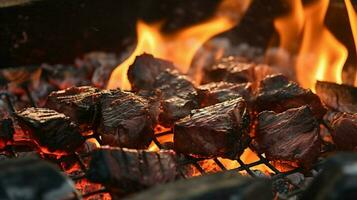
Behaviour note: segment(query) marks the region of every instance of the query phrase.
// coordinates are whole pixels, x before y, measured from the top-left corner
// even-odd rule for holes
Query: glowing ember
[[[356,51],[356,55],[357,53],[357,14],[352,5],[350,0],[345,0],[345,3],[347,10],[349,18],[350,25],[352,30],[353,37]],[[356,65],[356,74],[355,81],[354,85],[357,86],[357,63]]]
[[[188,71],[190,64],[196,52],[201,46],[201,45],[214,36],[225,31],[226,31],[236,25],[240,19],[241,13],[244,13],[250,4],[250,0],[239,1],[231,0],[224,0],[217,9],[214,17],[206,22],[187,28],[177,33],[166,35],[160,33],[160,24],[149,25],[139,21],[137,25],[137,34],[138,40],[137,45],[133,53],[113,71],[107,87],[110,89],[118,88],[129,90],[131,87],[127,77],[127,71],[129,67],[134,61],[135,57],[145,52],[152,54],[156,57],[166,59],[171,61],[177,65],[179,70],[184,73]]]
[[[301,41],[295,66],[297,78],[302,86],[314,90],[316,80],[323,80],[338,83],[342,83],[342,70],[348,55],[346,47],[338,41],[324,25],[324,21],[327,10],[329,4],[329,0],[317,0],[303,8],[301,0],[297,1],[289,1],[292,11],[289,15],[279,18],[275,22],[275,26],[280,36],[280,47],[285,49],[291,53],[297,43],[293,41]]]

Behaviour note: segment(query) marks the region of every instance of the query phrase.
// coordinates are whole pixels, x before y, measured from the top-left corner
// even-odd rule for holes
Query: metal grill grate
[[[197,158],[187,155],[182,155],[183,159],[180,159],[179,166],[181,178],[185,179],[188,178],[182,170],[184,167],[191,166],[199,172],[199,175],[204,175],[208,173],[200,164],[200,162],[211,160],[219,167],[220,171],[230,170],[239,173],[243,173],[249,176],[254,177],[259,176],[256,171],[251,168],[261,165],[265,165],[273,172],[269,175],[273,182],[273,191],[275,192],[277,199],[287,199],[298,196],[304,189],[304,187],[294,183],[287,177],[290,175],[302,172],[302,169],[298,168],[287,172],[281,172],[270,163],[263,155],[255,153],[259,160],[251,163],[245,163],[242,159],[230,160],[233,162],[237,162],[240,166],[233,169],[227,169],[223,163],[217,158],[209,159]],[[89,154],[84,155],[74,154],[73,157],[76,160],[80,167],[80,171],[78,171],[73,175],[68,175],[76,182],[85,180],[87,167],[83,159],[89,156]],[[98,189],[81,194],[84,199],[96,199],[95,195],[102,195],[108,192],[104,186],[103,186]],[[9,93],[1,92],[0,96],[7,104],[8,109],[12,113],[16,111],[13,103],[14,99]],[[154,142],[159,149],[162,149],[163,147],[158,138],[172,134],[172,130],[155,134]],[[0,153],[0,155],[4,155],[12,157],[17,157],[17,153],[11,145],[6,148],[6,152]],[[63,169],[61,163],[65,161],[60,159],[52,160],[50,161],[54,161]],[[33,99],[30,95],[30,93],[26,93],[29,99]]]

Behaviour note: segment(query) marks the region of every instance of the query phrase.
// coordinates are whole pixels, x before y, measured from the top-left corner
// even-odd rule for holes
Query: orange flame
[[[300,35],[303,29],[304,23],[304,19],[303,6],[301,1],[297,0],[288,0],[286,1],[291,9],[291,10],[288,15],[281,17],[278,18],[274,20],[274,26],[277,31],[279,35],[280,43],[280,48],[284,49],[290,52],[294,52],[298,47],[296,43],[299,41]],[[287,29],[287,25],[289,26]]]
[[[353,7],[353,6],[350,0],[345,0],[345,3],[347,10],[349,18],[349,20],[352,31],[355,47],[356,53],[357,55],[357,14]],[[355,85],[357,88],[357,74],[356,72],[355,80],[354,86]],[[357,72],[357,64],[356,66],[356,70]]]
[[[134,62],[135,57],[145,52],[152,54],[157,57],[169,60],[175,63],[182,73],[186,73],[188,70],[195,53],[201,46],[201,45],[214,36],[228,30],[236,25],[240,18],[241,14],[245,12],[249,5],[251,0],[238,1],[234,0],[224,0],[218,8],[213,18],[205,22],[185,29],[177,33],[166,35],[160,34],[160,24],[148,25],[141,21],[138,22],[137,27],[137,32],[138,40],[137,45],[133,53],[112,72],[107,88],[111,89],[118,88],[118,87],[125,90],[130,90],[131,86],[128,80],[127,75],[128,67]]]
[[[292,53],[291,50],[295,40],[299,40],[301,37],[301,42],[295,67],[297,79],[302,86],[314,90],[316,80],[323,80],[338,83],[342,83],[342,70],[348,55],[348,52],[345,46],[339,42],[325,26],[324,21],[327,10],[329,4],[329,0],[317,0],[304,8],[303,8],[301,0],[289,1],[293,11],[288,15],[282,18],[278,18],[275,22],[275,26],[281,38],[280,48],[284,48]]]

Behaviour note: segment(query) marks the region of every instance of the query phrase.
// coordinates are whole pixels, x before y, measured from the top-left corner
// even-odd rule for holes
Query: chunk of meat
[[[258,114],[258,122],[255,134],[253,145],[256,151],[266,155],[267,159],[295,167],[301,166],[307,168],[311,167],[318,157],[320,152],[321,140],[319,134],[319,125],[308,106],[302,106],[302,107],[290,109],[281,113],[276,113],[272,111],[265,111]]]
[[[68,117],[61,113],[45,108],[27,108],[21,111],[16,112],[16,118],[19,124],[26,134],[30,134],[41,148],[41,150],[46,151],[46,153],[67,154],[75,153],[73,152],[84,143],[85,139],[80,133],[79,128],[77,125],[70,121],[69,117]]]
[[[282,112],[291,108],[295,108],[300,107],[304,105],[308,105],[315,116],[320,120],[326,112],[326,110],[322,104],[318,96],[311,92],[311,90],[305,89],[300,87],[297,83],[290,81],[283,75],[279,74],[280,75],[275,75],[269,76],[262,80],[259,87],[257,92],[255,101],[256,109],[259,112],[266,110],[270,110],[276,112]]]
[[[91,160],[87,176],[90,181],[103,184],[115,195],[131,193],[135,192],[160,184],[166,183],[175,180],[177,176],[177,168],[175,151],[161,150],[157,152],[153,152],[145,150],[137,150],[122,148],[104,148],[106,147],[95,150],[92,154]]]
[[[316,86],[316,90],[317,94],[326,105],[331,108],[338,111],[352,113],[357,113],[357,88],[352,86],[327,82],[323,81],[317,81]]]
[[[219,157],[238,158],[247,146],[250,140],[249,135],[249,118],[245,101],[241,98],[232,100],[223,102],[197,110],[193,110],[191,114],[175,123],[174,130],[174,149],[178,152],[186,154],[190,154],[199,157]]]
[[[175,70],[173,64],[167,61],[155,58],[152,55],[144,54],[137,57],[133,65],[129,66],[128,77],[134,91],[141,94],[158,92],[157,98],[160,103],[161,111],[159,115],[159,123],[167,127],[172,126],[174,122],[183,117],[187,116],[191,110],[199,107],[197,96],[197,92],[195,87],[189,78],[181,74]]]
[[[147,148],[153,139],[155,121],[150,111],[151,111],[147,101],[144,99],[130,92],[126,92],[119,90],[112,90],[103,95],[100,102],[101,108],[100,124],[97,131],[102,138],[102,142],[107,145],[134,148]]]
[[[259,81],[268,75],[275,74],[275,70],[267,65],[253,63],[241,58],[242,57],[238,57],[228,56],[230,57],[225,57],[220,60],[211,67],[204,68],[204,74],[202,82],[205,83],[224,81],[234,83],[244,83],[249,82],[253,83],[254,89],[259,82]]]
[[[64,90],[55,91],[51,93],[48,97],[46,102],[45,107],[52,109],[65,114],[67,116],[73,121],[80,125],[83,130],[89,129],[94,125],[98,112],[98,105],[101,96],[103,92],[96,88],[89,86],[84,86],[80,87],[71,87]]]
[[[134,91],[145,90],[151,90],[155,88],[156,88],[155,84],[157,76],[162,72],[168,69],[174,70],[175,66],[171,62],[157,58],[154,57],[150,54],[148,54],[144,53],[143,55],[137,56],[133,64],[129,67],[128,74],[128,78]]]
[[[248,101],[248,103],[252,101],[252,84],[250,83],[245,83],[237,84],[225,82],[213,82],[208,84],[202,85],[198,87],[198,94],[199,100],[201,107],[209,106],[214,104],[223,102],[228,100],[235,99],[240,97],[244,98],[247,103]]]
[[[333,130],[331,134],[333,141],[336,145],[339,150],[352,151],[356,151],[357,149],[357,114],[353,114],[341,113],[332,120],[331,126]]]

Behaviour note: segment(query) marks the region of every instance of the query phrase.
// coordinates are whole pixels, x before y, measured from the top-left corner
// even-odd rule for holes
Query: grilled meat
[[[102,93],[99,89],[89,86],[84,86],[80,87],[71,87],[64,90],[55,91],[51,93],[48,97],[45,107],[52,109],[65,114],[67,116],[73,121],[80,125],[83,130],[91,128],[94,124],[97,116],[98,110],[98,104],[100,100]]]
[[[311,90],[301,88],[297,83],[290,81],[283,75],[279,74],[280,75],[275,75],[269,76],[262,80],[258,89],[256,98],[255,102],[256,106],[256,110],[259,112],[266,110],[270,110],[278,113],[287,110],[291,108],[296,108],[304,105],[308,105],[315,116],[320,119],[326,112],[326,110],[322,104],[318,96],[311,92]]]
[[[312,112],[307,105],[302,107],[290,109],[281,113],[276,113],[272,111],[266,111],[259,113],[257,126],[253,145],[259,153],[264,153],[269,160],[290,165],[294,167],[301,166],[308,168],[314,163],[319,155],[320,151],[321,140],[319,136],[319,125],[314,117]]]
[[[177,176],[176,161],[175,152],[163,150],[157,152],[153,152],[145,150],[137,150],[122,148],[101,148],[96,150],[92,153],[92,157],[87,175],[88,179],[93,182],[101,183],[107,187],[110,191],[116,195],[130,193],[145,189],[152,186],[169,182],[175,180]]]
[[[151,143],[154,132],[155,116],[152,115],[148,102],[144,99],[132,93],[119,90],[112,90],[102,95],[100,103],[101,109],[100,124],[97,131],[102,138],[102,142],[107,145],[133,148],[146,148]]]
[[[316,90],[317,94],[326,105],[331,108],[338,111],[352,113],[357,113],[357,88],[352,86],[344,85],[333,83],[321,81],[317,81],[316,86]]]
[[[245,101],[241,98],[227,101],[200,109],[192,111],[190,115],[176,122],[174,128],[174,147],[177,152],[194,155],[200,157],[218,157],[216,156],[231,158],[236,158],[242,153],[249,143],[249,118]]]
[[[68,117],[61,113],[45,108],[27,108],[23,110],[16,113],[16,118],[21,126],[25,133],[31,135],[41,148],[42,150],[49,151],[46,153],[59,153],[70,154],[74,152],[78,147],[82,145],[85,140],[81,134],[77,125],[70,121],[69,117]]]
[[[235,99],[240,97],[244,98],[246,102],[251,102],[252,98],[252,85],[251,83],[247,83],[237,84],[225,82],[213,82],[208,84],[202,85],[198,87],[198,94],[199,100],[201,107],[209,106],[214,104],[223,102],[228,100]]]

